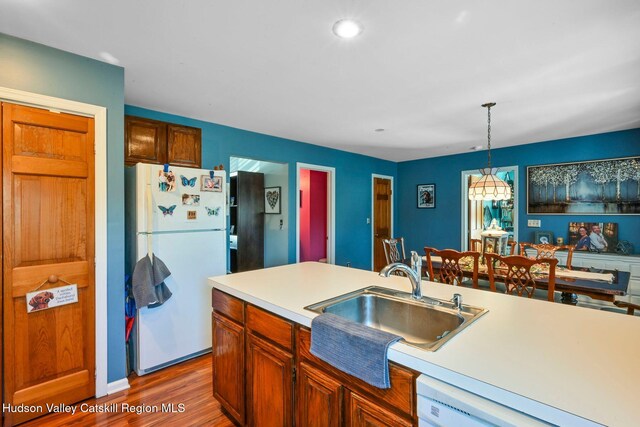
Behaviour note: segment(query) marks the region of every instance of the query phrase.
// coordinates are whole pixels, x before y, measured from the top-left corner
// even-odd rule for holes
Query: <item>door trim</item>
[[[296,206],[295,210],[296,214],[296,263],[300,263],[300,216],[299,212],[300,204],[300,173],[301,169],[311,170],[324,172],[328,172],[328,177],[330,182],[328,186],[329,191],[328,198],[329,213],[328,218],[328,227],[327,264],[335,264],[335,168],[332,167],[296,162]]]
[[[461,204],[462,208],[461,217],[462,215],[461,222],[462,226],[461,233],[461,250],[468,250],[468,228],[469,224],[468,217],[469,202],[468,195],[468,177],[472,175],[479,175],[480,173],[478,169],[466,170],[461,172]],[[515,194],[514,195],[514,210],[513,235],[514,241],[519,242],[518,237],[519,207],[519,194],[520,192],[518,176],[518,166],[503,166],[498,168],[498,172],[513,172],[514,176],[513,178]]]
[[[391,218],[390,237],[394,237],[394,210],[395,212],[394,199],[395,192],[394,187],[394,177],[385,175],[376,174],[372,174],[371,181],[371,225],[370,223],[371,231],[371,270],[374,270],[375,261],[374,257],[375,233],[374,225],[375,223],[375,178],[379,178],[388,179],[391,181]]]
[[[94,118],[95,162],[94,166],[95,178],[95,321],[95,334],[96,398],[108,394],[107,373],[108,358],[107,335],[107,208],[107,109],[103,107],[4,87],[0,87],[0,101],[4,101],[39,108],[44,108],[59,112],[64,112]]]

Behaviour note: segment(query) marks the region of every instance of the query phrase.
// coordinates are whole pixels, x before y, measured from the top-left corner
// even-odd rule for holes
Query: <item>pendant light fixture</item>
[[[509,200],[511,197],[511,187],[503,180],[496,175],[498,168],[491,168],[491,116],[490,109],[497,104],[493,102],[484,104],[481,106],[487,108],[488,114],[488,167],[480,170],[482,177],[478,180],[469,185],[469,200]]]

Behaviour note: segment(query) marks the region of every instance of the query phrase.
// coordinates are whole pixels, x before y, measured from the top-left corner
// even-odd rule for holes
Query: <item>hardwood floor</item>
[[[211,355],[208,354],[139,378],[135,373],[129,377],[130,389],[97,399],[89,399],[71,406],[77,408],[76,414],[50,414],[20,425],[25,427],[44,426],[147,426],[166,425],[195,426],[214,426],[229,427],[234,425],[222,412],[219,404],[212,396],[212,366]],[[114,412],[102,413],[89,413],[87,408],[102,408]],[[172,403],[174,412],[169,408],[163,412],[163,403],[167,409]],[[126,412],[126,405],[134,412]],[[136,409],[141,409],[141,413],[136,413]],[[150,408],[158,411],[151,413]]]

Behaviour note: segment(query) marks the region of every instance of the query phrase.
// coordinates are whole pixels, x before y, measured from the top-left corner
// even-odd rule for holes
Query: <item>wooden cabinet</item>
[[[237,236],[237,249],[231,249],[231,272],[240,272],[264,268],[264,174],[243,171],[239,171],[230,177],[230,197],[232,201],[230,208],[230,224],[233,230],[231,234]]]
[[[247,386],[246,390],[247,404],[247,426],[265,426],[284,427],[293,425],[293,378],[294,360],[291,354],[252,334],[247,334],[247,363],[246,378]]]
[[[213,392],[214,396],[220,403],[223,409],[239,424],[245,425],[245,356],[244,302],[218,290],[213,290],[212,295],[212,358]]]
[[[244,424],[245,416],[244,365],[244,328],[230,321],[219,315],[214,314],[212,327],[213,339],[213,374],[214,396],[237,422]]]
[[[389,371],[391,387],[387,389],[377,388],[330,365],[310,353],[311,333],[309,329],[302,327],[298,327],[296,345],[296,351],[299,375],[296,411],[299,417],[307,412],[311,415],[316,406],[329,406],[329,396],[325,397],[324,403],[319,396],[322,388],[318,384],[322,384],[325,389],[324,394],[332,385],[339,384],[341,388],[336,392],[343,396],[341,403],[342,407],[340,425],[395,425],[399,426],[408,425],[416,425],[417,421],[416,394],[416,380],[418,373],[393,363],[389,364]],[[303,392],[303,372],[308,372],[311,367],[316,395],[314,399],[305,399]],[[310,424],[328,426],[333,425],[326,420],[321,424]],[[376,420],[377,424],[371,421]]]
[[[305,427],[325,426],[336,427],[342,425],[343,413],[342,409],[343,393],[344,387],[336,380],[319,370],[303,362],[299,366],[297,377],[296,403],[297,425]]]
[[[295,424],[301,426],[417,426],[416,391],[416,378],[420,374],[391,362],[390,370],[391,389],[378,389],[337,369],[312,355],[310,351],[310,330],[218,290],[213,290],[213,392],[225,411],[241,426],[291,426]]]
[[[385,409],[379,405],[353,392],[349,392],[347,398],[347,410],[346,425],[354,427],[411,427],[413,424],[409,421]]]
[[[168,163],[174,166],[201,168],[201,129],[131,116],[125,116],[125,164],[134,165],[139,162],[161,164]]]

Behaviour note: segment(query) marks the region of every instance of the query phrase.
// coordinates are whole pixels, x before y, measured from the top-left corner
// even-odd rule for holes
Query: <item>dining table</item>
[[[561,293],[561,302],[566,304],[577,305],[577,295],[582,295],[603,301],[614,302],[617,297],[626,295],[631,273],[617,270],[607,270],[584,268],[575,268],[569,269],[563,266],[557,266],[555,277],[555,290]],[[548,273],[543,268],[533,273],[537,289],[548,290]],[[486,264],[479,263],[478,278],[482,280],[489,280],[488,268]],[[464,277],[471,277],[473,268],[472,263],[461,262]],[[441,261],[439,256],[431,256],[434,273],[439,269]],[[498,281],[504,277],[504,270],[497,265],[494,271]],[[423,255],[422,260],[423,264],[422,269],[423,277],[428,275],[427,257]]]

